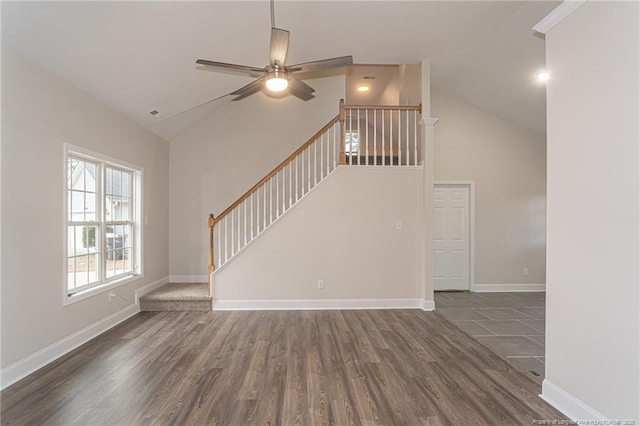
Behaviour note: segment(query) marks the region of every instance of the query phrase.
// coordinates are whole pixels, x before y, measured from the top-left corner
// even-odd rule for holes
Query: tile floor
[[[539,382],[544,378],[545,370],[544,328],[545,324],[545,292],[519,293],[482,293],[460,292],[435,292],[436,310],[462,330],[489,348],[526,374]]]

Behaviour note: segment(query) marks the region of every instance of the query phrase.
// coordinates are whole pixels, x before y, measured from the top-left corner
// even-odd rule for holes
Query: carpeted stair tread
[[[140,298],[140,307],[142,311],[211,311],[211,298],[208,294],[208,290],[207,283],[170,283],[145,295]]]

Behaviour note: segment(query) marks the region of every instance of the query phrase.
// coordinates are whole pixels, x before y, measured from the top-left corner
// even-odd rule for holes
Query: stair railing
[[[210,275],[255,239],[340,165],[397,166],[414,166],[419,164],[421,146],[418,142],[418,115],[421,111],[421,106],[348,106],[340,99],[339,114],[216,217],[211,213],[208,218],[209,236],[209,296],[212,292]]]
[[[420,141],[418,124],[422,110],[421,105],[401,106],[376,106],[344,105],[345,164],[350,165],[383,166],[418,166],[422,160],[422,145]]]
[[[337,166],[340,160],[340,121],[338,115],[241,196],[218,216],[209,215],[209,290],[211,294],[210,274],[229,260],[264,231],[332,172]]]

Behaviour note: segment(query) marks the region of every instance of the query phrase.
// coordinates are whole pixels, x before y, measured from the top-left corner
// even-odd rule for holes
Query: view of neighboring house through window
[[[353,155],[357,155],[359,151],[359,132],[345,132],[345,152],[348,156],[349,154]]]
[[[66,290],[69,297],[84,291],[112,283],[139,273],[137,241],[140,237],[135,233],[139,230],[136,207],[137,192],[139,187],[136,181],[141,172],[92,156],[88,156],[68,150],[67,155],[67,219]]]

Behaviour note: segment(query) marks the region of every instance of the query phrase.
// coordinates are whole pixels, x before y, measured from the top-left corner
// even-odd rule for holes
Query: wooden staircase
[[[283,215],[340,166],[408,167],[422,164],[418,149],[419,143],[418,122],[422,109],[421,105],[385,106],[345,105],[344,100],[339,101],[339,114],[216,217],[211,213],[208,218],[209,238],[209,254],[208,277],[217,271],[263,233]],[[141,311],[212,311],[212,288],[210,283],[195,284],[171,283],[140,298]]]
[[[208,283],[170,283],[145,295],[140,298],[140,307],[141,311],[212,311],[212,297],[209,296]]]

